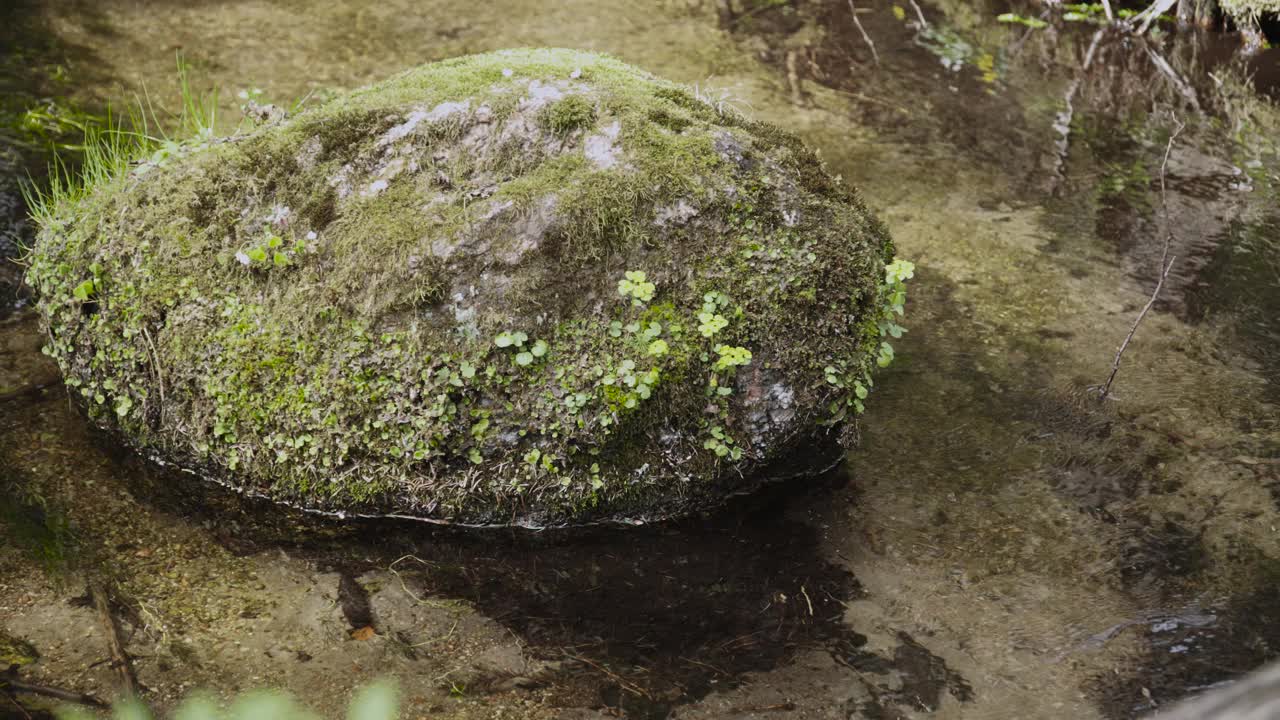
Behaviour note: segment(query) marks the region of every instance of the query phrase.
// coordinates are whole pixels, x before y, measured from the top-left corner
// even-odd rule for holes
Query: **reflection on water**
[[[821,716],[860,717],[1131,717],[1232,677],[1280,653],[1276,526],[1280,525],[1280,432],[1275,407],[1280,359],[1280,269],[1275,110],[1248,85],[1268,90],[1276,51],[1243,58],[1217,36],[1171,36],[1151,44],[1072,25],[1036,31],[991,22],[1000,9],[979,3],[856,3],[878,65],[844,2],[601,4],[463,6],[459,3],[103,4],[87,9],[69,0],[17,13],[35,68],[68,67],[62,92],[49,72],[31,73],[25,103],[52,95],[87,108],[170,76],[173,40],[212,83],[283,91],[356,85],[426,59],[517,44],[587,45],[686,81],[707,82],[759,116],[796,128],[868,196],[920,270],[897,363],[879,378],[848,466],[819,481],[776,487],[710,514],[656,527],[567,533],[460,533],[385,522],[338,523],[298,516],[163,473],[88,430],[39,352],[36,321],[23,311],[0,321],[0,520],[10,541],[0,553],[0,625],[36,644],[43,658],[25,672],[48,683],[109,692],[112,676],[83,638],[94,621],[66,603],[86,578],[108,578],[118,590],[140,676],[163,704],[194,683],[226,692],[270,680],[304,694],[321,708],[360,680],[386,673],[401,678],[411,710],[448,716],[577,717],[591,709],[630,717]],[[1090,395],[1154,282],[1165,227],[1179,260],[1161,302],[1139,331],[1107,405]],[[1163,196],[1158,179],[1168,136],[1179,121],[1190,121],[1170,153]],[[7,64],[2,82],[22,83]]]

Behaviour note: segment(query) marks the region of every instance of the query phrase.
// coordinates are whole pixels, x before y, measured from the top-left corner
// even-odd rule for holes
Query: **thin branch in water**
[[[1105,28],[1100,28],[1094,34],[1084,57],[1080,71],[1074,78],[1063,98],[1064,109],[1056,115],[1053,127],[1060,137],[1055,142],[1057,154],[1054,160],[1052,190],[1056,194],[1060,183],[1065,179],[1062,171],[1066,164],[1070,148],[1070,132],[1074,117],[1074,108],[1073,101],[1094,61],[1095,55],[1105,34]]]
[[[26,682],[18,679],[16,669],[12,669],[0,675],[0,690],[16,705],[22,706],[17,702],[15,695],[21,693],[41,696],[72,703],[80,704],[98,708],[106,708],[107,704],[91,695],[61,688]]]
[[[1172,66],[1154,49],[1148,44],[1144,43],[1144,47],[1149,57],[1159,70],[1168,77],[1178,91],[1190,104],[1195,112],[1200,112],[1200,107],[1194,88],[1174,70]]]
[[[1138,14],[1132,17],[1129,23],[1140,22],[1140,26],[1136,29],[1135,34],[1141,35],[1146,33],[1151,23],[1176,5],[1177,0],[1155,0],[1152,4]]]
[[[863,27],[858,16],[858,12],[852,0],[847,0],[851,15],[852,20],[860,33],[864,41],[870,49],[873,56],[874,63],[878,65],[880,61],[874,43]]]
[[[920,22],[921,29],[929,29],[929,24],[925,18],[921,9],[916,0],[909,0]]]
[[[1151,296],[1134,321],[1127,335],[1117,351],[1109,377],[1100,390],[1099,399],[1104,401],[1108,396],[1113,382],[1119,370],[1122,358],[1143,319],[1154,305],[1177,257],[1169,254],[1171,242],[1173,238],[1169,225],[1166,178],[1168,161],[1174,141],[1186,125],[1180,121],[1169,138],[1161,165],[1160,180],[1161,202],[1165,233],[1163,249],[1160,264],[1160,271],[1156,285]]]

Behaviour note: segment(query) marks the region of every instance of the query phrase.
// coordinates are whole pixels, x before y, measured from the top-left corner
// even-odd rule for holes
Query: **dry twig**
[[[1140,35],[1146,33],[1151,23],[1155,21],[1160,15],[1165,13],[1176,5],[1177,0],[1155,0],[1153,3],[1141,12],[1130,19],[1130,23],[1141,23],[1135,32]]]
[[[100,708],[106,708],[107,704],[93,696],[59,688],[31,683],[19,680],[11,674],[0,675],[0,690],[11,697],[16,694],[20,693],[43,696],[62,701]]]
[[[929,24],[925,18],[921,9],[916,0],[910,0],[911,4],[914,9],[920,24],[920,29],[929,29]]]
[[[1167,165],[1174,141],[1186,125],[1180,122],[1169,138],[1161,165],[1160,178],[1161,202],[1165,235],[1158,280],[1151,296],[1134,321],[1126,337],[1117,351],[1110,374],[1099,394],[1099,400],[1105,400],[1109,394],[1110,388],[1118,372],[1123,355],[1134,336],[1138,327],[1155,303],[1170,272],[1177,256],[1170,257],[1169,252],[1173,236],[1170,228],[1168,214],[1166,178]]]
[[[118,624],[110,609],[109,597],[105,586],[99,583],[95,583],[90,586],[89,590],[93,604],[98,613],[101,624],[107,636],[112,665],[119,676],[121,688],[124,694],[131,697],[138,695],[138,683],[132,667],[132,661],[125,649]]]
[[[860,33],[864,41],[870,49],[873,56],[874,63],[878,66],[879,62],[878,52],[872,40],[863,27],[858,16],[858,12],[852,0],[847,0],[851,15],[852,20]]]
[[[604,674],[625,691],[637,696],[652,700],[652,696],[642,688],[634,684],[629,682],[616,673],[601,665],[591,660],[565,652],[564,655],[569,659],[589,666]]]

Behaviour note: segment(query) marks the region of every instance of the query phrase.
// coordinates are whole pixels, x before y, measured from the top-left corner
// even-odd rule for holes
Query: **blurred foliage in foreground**
[[[258,690],[245,693],[233,701],[229,707],[221,708],[217,702],[208,696],[197,695],[188,698],[169,716],[157,715],[141,701],[133,700],[116,705],[111,714],[112,720],[157,720],[161,717],[168,717],[174,720],[319,720],[320,716],[302,706],[286,693],[274,690]],[[347,711],[347,720],[392,720],[398,717],[398,691],[393,683],[379,682],[357,691]],[[95,715],[81,708],[69,707],[57,712],[58,720],[94,720]]]

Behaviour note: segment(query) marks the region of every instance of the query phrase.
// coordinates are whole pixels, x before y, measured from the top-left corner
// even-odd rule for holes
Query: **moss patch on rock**
[[[758,483],[758,473],[818,436],[836,438],[864,397],[902,283],[885,268],[893,253],[888,236],[855,195],[792,135],[703,101],[692,91],[602,55],[536,49],[497,52],[425,65],[272,126],[163,153],[44,210],[28,276],[48,323],[50,352],[95,419],[148,452],[273,498],[327,511],[393,513],[461,523],[547,525],[606,519],[642,520],[683,512]]]

